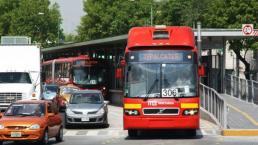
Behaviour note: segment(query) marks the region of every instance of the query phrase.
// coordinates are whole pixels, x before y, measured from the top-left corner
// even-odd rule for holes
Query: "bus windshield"
[[[79,67],[73,68],[72,72],[73,78],[74,83],[80,85],[96,85],[104,83],[105,73],[106,75],[106,69],[98,67],[94,67],[90,66],[92,67]]]
[[[196,96],[197,90],[197,75],[196,64],[192,63],[130,63],[127,68],[126,89],[126,96],[131,97],[192,97]]]
[[[32,83],[29,73],[23,72],[0,72],[0,83],[25,83],[30,84]]]

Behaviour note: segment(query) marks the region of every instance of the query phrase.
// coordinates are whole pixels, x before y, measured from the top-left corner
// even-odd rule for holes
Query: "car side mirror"
[[[199,76],[203,77],[204,75],[205,77],[205,70],[204,65],[200,65],[199,67],[198,65],[198,72]]]
[[[110,102],[105,100],[104,103],[104,104],[108,105]]]

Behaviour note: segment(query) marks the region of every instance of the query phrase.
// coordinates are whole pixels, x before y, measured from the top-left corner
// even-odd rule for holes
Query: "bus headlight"
[[[184,109],[183,115],[190,115],[190,116],[198,114],[198,109],[186,109],[185,111]]]
[[[139,111],[134,109],[125,109],[124,112],[125,114],[131,116],[135,116],[140,115]]]

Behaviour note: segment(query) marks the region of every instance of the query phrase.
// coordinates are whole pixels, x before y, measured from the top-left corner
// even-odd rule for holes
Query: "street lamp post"
[[[151,2],[149,2],[150,8],[150,26],[153,26],[153,21],[154,17],[153,12],[153,3],[157,3],[162,2],[162,1],[167,2],[167,0],[151,0]],[[130,0],[128,1],[134,2],[137,0]]]
[[[39,25],[37,27],[38,30],[37,30],[39,34],[39,37],[42,37],[42,32]],[[38,12],[38,14],[36,15],[42,16],[46,13],[42,12]],[[40,38],[39,39],[40,41]],[[41,44],[40,43],[40,45],[41,45]]]
[[[153,7],[152,0],[151,0],[150,4],[149,2],[151,8],[150,9],[150,24],[152,27],[153,23]],[[135,2],[135,0],[134,0],[130,0],[128,1]],[[147,20],[147,22],[148,22],[148,21]]]
[[[151,10],[150,14],[151,26],[153,26],[153,6],[151,1]]]
[[[59,43],[60,39],[59,40],[60,36],[59,38],[60,32],[59,33],[60,25],[59,27],[60,23],[60,20],[58,18],[58,39],[57,42],[59,47]]]

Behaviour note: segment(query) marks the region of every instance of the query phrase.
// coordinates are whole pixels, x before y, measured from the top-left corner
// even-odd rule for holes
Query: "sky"
[[[75,34],[76,32],[77,26],[80,25],[80,18],[84,15],[83,6],[83,0],[50,0],[52,4],[53,3],[57,2],[60,7],[60,11],[62,16],[63,21],[62,26],[63,30],[64,28],[64,33],[71,33]]]

